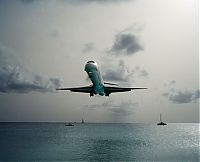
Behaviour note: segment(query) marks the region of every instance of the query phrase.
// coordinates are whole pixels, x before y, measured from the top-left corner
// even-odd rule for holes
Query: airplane
[[[124,92],[139,89],[148,89],[144,87],[134,87],[130,88],[118,87],[117,84],[112,83],[104,82],[101,74],[97,64],[95,61],[88,61],[85,66],[85,71],[87,72],[88,76],[90,79],[92,83],[92,85],[83,87],[69,88],[59,88],[55,90],[71,90],[69,91],[74,92],[89,93],[91,97],[92,96],[97,95],[97,94],[101,96],[109,96],[111,93]],[[106,86],[106,84],[109,85],[111,86]]]

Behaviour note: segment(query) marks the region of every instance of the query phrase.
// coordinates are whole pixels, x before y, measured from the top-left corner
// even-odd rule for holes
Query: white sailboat
[[[84,124],[85,123],[83,119],[82,118],[81,124]]]
[[[156,124],[159,125],[168,125],[162,121],[162,114],[160,112],[160,122]]]

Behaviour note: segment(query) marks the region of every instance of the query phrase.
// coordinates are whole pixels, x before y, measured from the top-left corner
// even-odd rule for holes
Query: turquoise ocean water
[[[90,123],[83,124],[77,124],[73,127],[66,127],[64,123],[0,123],[0,161],[199,161],[200,156],[199,143],[199,124],[169,124],[166,126],[158,126],[155,124],[88,124]]]

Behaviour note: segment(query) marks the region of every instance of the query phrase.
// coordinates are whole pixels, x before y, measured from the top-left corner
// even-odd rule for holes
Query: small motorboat
[[[66,123],[65,126],[74,126],[74,124],[70,123]]]

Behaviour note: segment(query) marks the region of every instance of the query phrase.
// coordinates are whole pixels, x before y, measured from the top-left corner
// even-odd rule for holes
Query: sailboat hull
[[[158,125],[168,125],[166,123],[162,122],[158,123],[156,124]]]

